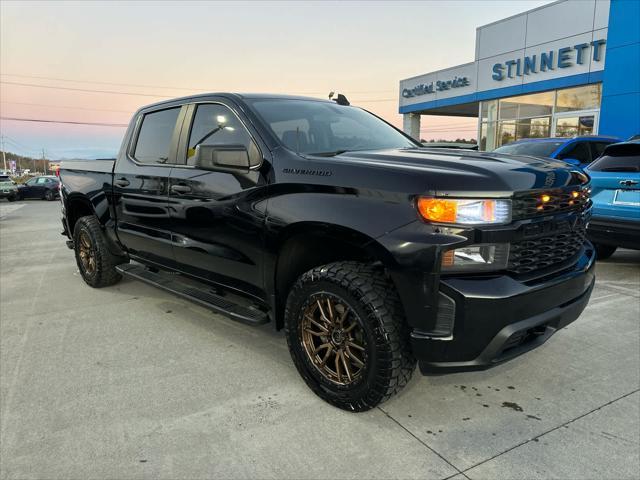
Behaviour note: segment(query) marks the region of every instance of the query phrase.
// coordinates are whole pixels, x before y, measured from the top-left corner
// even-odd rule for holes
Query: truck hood
[[[436,194],[458,194],[463,193],[472,196],[476,194],[504,196],[510,196],[515,191],[554,188],[585,183],[590,179],[582,171],[564,162],[545,158],[450,149],[411,148],[386,150],[349,152],[330,158],[335,161],[408,173],[413,176],[421,177],[423,185]]]

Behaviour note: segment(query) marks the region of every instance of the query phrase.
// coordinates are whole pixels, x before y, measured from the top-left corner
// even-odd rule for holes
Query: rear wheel
[[[98,219],[92,215],[81,217],[77,222],[74,228],[74,248],[77,265],[84,281],[89,285],[96,288],[112,285],[120,281],[121,275],[115,270],[115,266],[127,262],[126,258],[112,254],[108,248],[107,242]]]
[[[602,260],[610,258],[615,252],[617,250],[617,246],[605,245],[596,243],[594,245],[596,250],[597,258]]]
[[[55,194],[53,190],[47,190],[45,194],[45,199],[48,201],[53,201],[55,198]]]
[[[369,265],[353,262],[337,262],[314,269],[302,275],[289,294],[285,315],[285,330],[290,353],[299,372],[309,387],[320,397],[334,406],[351,411],[366,411],[387,400],[407,384],[415,368],[415,361],[410,349],[408,330],[396,292],[382,272]]]

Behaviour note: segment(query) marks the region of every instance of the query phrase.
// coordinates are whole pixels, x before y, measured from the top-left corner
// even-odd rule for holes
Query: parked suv
[[[590,165],[586,171],[592,178],[593,216],[588,227],[588,236],[594,244],[600,259],[605,259],[611,256],[618,247],[640,249],[640,141],[634,141],[615,144],[608,146],[605,150],[602,157]]]
[[[9,175],[0,174],[0,198],[5,198],[11,202],[15,201],[17,198],[17,187],[15,183]]]
[[[406,386],[417,361],[423,374],[485,369],[511,359],[544,343],[555,332],[576,319],[587,305],[595,280],[593,248],[584,235],[591,208],[588,176],[565,163],[535,158],[461,150],[427,148],[371,113],[350,105],[342,95],[335,101],[273,95],[245,95],[221,93],[182,98],[139,109],[131,122],[116,161],[63,162],[60,170],[64,230],[84,281],[93,288],[114,285],[123,275],[155,285],[252,326],[269,322],[285,333],[292,359],[305,382],[318,396],[348,411],[368,411]]]
[[[579,136],[571,138],[534,138],[524,139],[508,143],[494,150],[497,153],[503,153],[516,155],[527,155],[551,158],[565,161],[581,168],[585,167],[594,160],[601,156],[606,146],[621,141],[619,137],[595,136]]]

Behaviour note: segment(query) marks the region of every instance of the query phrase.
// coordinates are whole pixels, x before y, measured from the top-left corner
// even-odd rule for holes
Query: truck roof
[[[207,93],[204,93],[175,98],[142,106],[139,110],[161,105],[200,99],[214,96],[239,99],[272,99],[295,100],[303,100],[333,103],[331,100],[319,98],[282,94],[262,93],[247,93],[225,92],[211,92]]]

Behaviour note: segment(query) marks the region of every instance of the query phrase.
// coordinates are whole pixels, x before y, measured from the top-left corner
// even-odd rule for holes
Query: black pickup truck
[[[533,158],[470,151],[426,148],[373,114],[349,104],[342,95],[335,101],[273,95],[220,94],[191,96],[144,107],[134,115],[115,161],[63,162],[61,170],[64,231],[84,281],[94,288],[115,284],[123,275],[161,287],[240,321],[254,325],[268,322],[284,330],[293,361],[308,386],[327,402],[350,411],[367,411],[406,386],[417,361],[423,374],[485,369],[543,344],[555,332],[576,319],[586,306],[595,282],[594,249],[584,235],[591,208],[588,176],[564,163]]]

